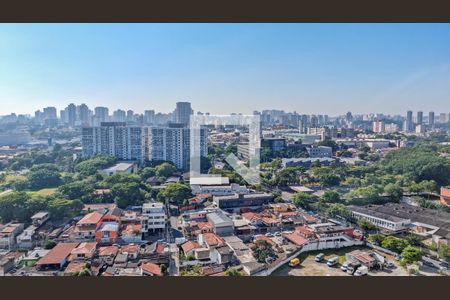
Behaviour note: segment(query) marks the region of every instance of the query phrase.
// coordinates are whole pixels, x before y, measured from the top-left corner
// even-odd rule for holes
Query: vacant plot
[[[291,268],[287,264],[276,271],[271,275],[276,276],[351,276],[340,269],[341,265],[345,260],[345,254],[356,249],[361,249],[366,250],[369,248],[361,247],[349,247],[351,248],[334,249],[319,251],[315,251],[307,253],[303,253],[298,257],[301,261],[301,265],[295,268]],[[408,272],[403,268],[397,265],[397,262],[387,257],[388,260],[393,261],[396,266],[394,268],[382,270],[374,270],[369,272],[369,276],[409,276]],[[339,264],[333,267],[327,267],[326,260],[334,256],[339,256]],[[326,258],[321,262],[315,262],[315,256],[319,253],[324,253]]]
[[[40,196],[49,196],[54,194],[57,190],[57,188],[47,188],[36,191],[29,192],[27,193],[31,196],[35,195]]]

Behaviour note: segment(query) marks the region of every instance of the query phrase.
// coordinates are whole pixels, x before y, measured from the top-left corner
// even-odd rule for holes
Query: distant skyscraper
[[[75,126],[75,124],[77,117],[77,107],[75,106],[76,105],[72,103],[68,105],[66,109],[66,114],[67,122],[69,125],[70,126]]]
[[[405,122],[404,129],[407,132],[412,132],[414,129],[412,118],[413,112],[411,111],[407,111],[407,114]]]
[[[126,121],[129,122],[133,122],[134,120],[134,114],[133,110],[128,110],[126,114]]]
[[[90,112],[88,106],[85,104],[82,104],[77,107],[78,112],[78,119],[83,126],[88,126],[90,122],[89,123],[90,116]]]
[[[418,111],[417,114],[417,125],[422,125],[423,123],[423,113],[422,111]]]
[[[123,110],[119,109],[113,112],[113,121],[116,122],[125,122],[126,120],[126,112]]]
[[[442,124],[447,123],[447,114],[444,113],[440,113],[439,118],[439,122]]]
[[[190,117],[193,113],[190,102],[177,102],[176,104],[176,108],[174,112],[175,118],[175,122],[183,124],[188,125],[190,121]]]
[[[98,118],[98,121],[103,122],[104,122],[108,121],[109,115],[109,109],[106,107],[95,107],[94,111],[95,113],[94,117]]]
[[[57,111],[55,107],[47,107],[43,109],[44,119],[50,119],[54,120],[57,119]]]
[[[144,115],[144,123],[148,125],[156,123],[155,122],[155,111],[153,110],[145,110]]]
[[[385,132],[385,123],[383,121],[379,120],[375,120],[373,123],[373,132],[376,133],[381,133]]]
[[[121,160],[133,160],[142,162],[146,159],[145,150],[145,131],[148,131],[148,127],[133,126],[126,126],[126,122],[105,122],[100,125],[102,126],[92,127],[84,127],[82,130],[82,153],[83,157],[90,157],[99,154],[103,154],[113,156]]]
[[[102,154],[114,156],[120,160],[129,160],[143,162],[147,160],[152,161],[167,161],[172,162],[179,170],[189,170],[190,148],[190,128],[182,127],[181,123],[178,127],[162,127],[132,126],[128,125],[124,122],[104,122],[101,126],[91,127],[84,127],[82,130],[82,153],[83,157],[90,157],[98,154]],[[207,131],[204,129],[200,129],[200,138],[201,156],[207,156]]]
[[[167,127],[153,127],[149,128],[149,152],[149,161],[167,161],[172,162],[178,169],[187,171],[189,169],[190,149],[190,129],[185,127],[174,127],[171,126]],[[204,129],[200,129],[200,146],[202,156],[207,156],[207,131]]]
[[[429,112],[428,122],[431,127],[433,127],[435,123],[435,117],[434,112],[430,111],[432,112]]]

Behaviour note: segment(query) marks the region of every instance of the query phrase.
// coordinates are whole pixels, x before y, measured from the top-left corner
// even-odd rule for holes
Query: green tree
[[[324,191],[326,192],[322,195],[321,200],[326,203],[337,203],[341,202],[340,195],[337,191],[331,190],[327,190],[329,191]]]
[[[87,198],[88,200],[95,189],[93,185],[85,181],[76,181],[74,182],[68,183],[59,187],[58,189],[61,194],[66,198],[72,200],[79,199],[86,203]]]
[[[322,186],[336,186],[340,184],[340,177],[336,175],[332,174],[321,174],[319,177],[319,181]]]
[[[43,164],[41,165],[37,165],[32,167],[27,175],[28,182],[30,188],[36,190],[36,189],[49,188],[56,187],[62,183],[61,177],[58,169],[56,165],[48,164]]]
[[[296,207],[299,207],[305,209],[309,209],[310,203],[312,202],[313,198],[313,196],[307,193],[303,192],[299,192],[294,195],[293,202]]]
[[[53,240],[48,240],[45,245],[44,248],[48,250],[53,248],[58,244]]]
[[[402,198],[403,194],[403,188],[398,185],[392,183],[388,183],[384,188],[384,193],[388,196],[390,197],[391,201],[398,202]]]
[[[410,246],[406,246],[401,252],[401,258],[402,256],[401,264],[404,265],[408,265],[421,260],[422,256],[422,253],[420,249],[416,247]]]
[[[143,169],[142,169],[140,173],[141,177],[142,180],[144,181],[151,177],[155,176],[156,174],[156,168],[151,167],[147,167]]]
[[[145,198],[144,192],[140,189],[140,184],[133,182],[127,183],[118,183],[113,185],[111,191],[115,202],[119,208],[125,208],[130,205],[141,205]]]
[[[225,273],[227,277],[228,276],[243,276],[243,274],[235,268],[228,268]]]
[[[400,253],[409,245],[407,241],[403,239],[397,238],[393,236],[389,236],[385,238],[381,244],[382,247],[395,252],[398,253]]]
[[[187,185],[180,183],[170,183],[163,189],[158,193],[158,197],[164,199],[166,199],[178,205],[182,205],[188,199],[192,197],[192,193],[191,188]]]
[[[380,234],[371,234],[368,238],[368,240],[372,243],[377,245],[381,245],[381,244],[383,241],[385,237],[386,236],[384,236]]]
[[[33,212],[30,211],[27,206],[27,201],[31,198],[26,193],[14,191],[1,196],[0,197],[0,218],[3,224],[14,220],[20,222],[24,222],[28,220],[31,216]]]
[[[338,203],[333,203],[325,210],[325,214],[330,217],[336,217],[338,216],[346,219],[350,218],[350,212],[345,205]]]
[[[375,227],[376,226],[372,223],[364,219],[359,219],[357,223],[360,228],[365,232],[367,232],[373,230]]]
[[[156,167],[156,175],[159,177],[166,178],[171,176],[177,171],[176,167],[169,163],[165,162],[157,166]]]
[[[448,260],[450,260],[450,245],[441,245],[438,250],[438,253],[441,258]]]
[[[252,248],[253,254],[257,261],[261,263],[266,263],[267,259],[271,258],[274,259],[278,257],[274,250],[273,249],[271,244],[264,240],[257,240]]]
[[[83,176],[89,176],[95,174],[98,170],[106,168],[111,166],[116,162],[116,158],[111,156],[99,155],[83,161],[79,163],[75,166],[74,170],[79,173]]]

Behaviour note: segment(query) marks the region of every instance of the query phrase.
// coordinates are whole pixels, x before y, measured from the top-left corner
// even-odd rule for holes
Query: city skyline
[[[354,114],[377,113],[405,115],[406,110],[444,112],[450,90],[450,24],[116,24],[12,25],[5,24],[0,27],[0,97],[2,104],[0,115],[19,113],[33,114],[37,110],[47,106],[55,106],[58,112],[70,103],[86,103],[89,107],[106,106],[112,111],[119,109],[130,109],[141,113],[148,109],[170,113],[177,101],[190,101],[194,110],[216,114],[236,112],[251,114],[253,110],[276,109],[308,114],[321,113],[337,116],[351,110]]]

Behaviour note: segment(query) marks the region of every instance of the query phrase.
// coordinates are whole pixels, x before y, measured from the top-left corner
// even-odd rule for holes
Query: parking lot
[[[340,269],[341,265],[345,260],[345,254],[356,249],[365,249],[360,247],[356,248],[351,246],[351,248],[328,250],[306,253],[299,255],[301,262],[300,266],[293,268],[289,267],[287,264],[273,273],[273,276],[351,276]],[[368,275],[371,276],[409,276],[408,272],[403,268],[399,266],[397,261],[390,257],[386,257],[389,261],[393,262],[395,266],[392,268],[381,270],[371,270]],[[339,256],[339,264],[333,267],[327,267],[326,260],[334,256]],[[314,260],[316,255],[321,252],[325,254],[325,259],[321,262],[317,262]]]

